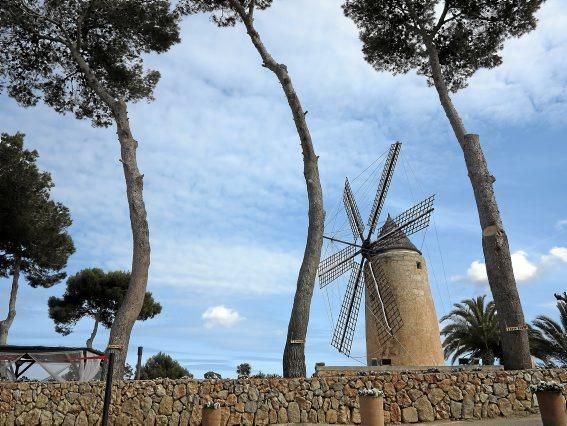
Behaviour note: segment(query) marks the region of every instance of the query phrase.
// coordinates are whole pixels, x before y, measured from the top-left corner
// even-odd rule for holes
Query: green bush
[[[163,378],[178,379],[182,377],[193,377],[193,375],[170,356],[164,353],[161,352],[149,358],[141,369],[141,379],[150,379]]]

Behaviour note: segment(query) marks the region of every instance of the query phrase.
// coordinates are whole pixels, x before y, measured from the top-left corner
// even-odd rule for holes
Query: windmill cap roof
[[[421,253],[402,230],[402,234],[399,238],[392,240],[387,240],[383,242],[375,242],[374,244],[378,250],[378,253],[393,250],[401,250],[399,249],[415,251],[420,254]],[[396,229],[399,229],[399,227],[389,214],[386,221],[382,227],[379,234],[378,239]]]

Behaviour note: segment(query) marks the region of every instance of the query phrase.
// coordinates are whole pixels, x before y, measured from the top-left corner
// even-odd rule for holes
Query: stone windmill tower
[[[347,245],[343,249],[328,257],[320,263],[318,271],[321,289],[350,270],[350,277],[332,339],[332,345],[346,355],[350,354],[364,288],[367,355],[368,365],[373,358],[388,360],[393,365],[416,366],[429,366],[442,365],[444,360],[440,339],[439,328],[428,279],[426,265],[421,253],[407,237],[427,227],[433,210],[433,196],[427,198],[393,219],[389,215],[374,241],[373,237],[402,144],[396,143],[391,146],[368,222],[366,232],[348,180],[345,184],[343,200],[355,242],[349,242],[325,235],[326,239]]]
[[[398,328],[392,337],[385,321],[376,321],[371,310],[372,302],[370,292],[366,292],[365,314],[367,361],[369,366],[373,358],[380,360],[390,360],[392,365],[415,366],[436,366],[444,364],[444,357],[441,345],[438,321],[429,283],[426,263],[420,252],[405,234],[396,241],[383,244],[371,256],[365,272],[366,282],[370,282],[369,275],[382,273],[385,279],[377,283],[386,308],[396,312],[386,313],[385,317],[390,317],[392,321],[398,321],[402,324],[389,324],[391,328]],[[397,227],[389,216],[380,234],[383,234]]]

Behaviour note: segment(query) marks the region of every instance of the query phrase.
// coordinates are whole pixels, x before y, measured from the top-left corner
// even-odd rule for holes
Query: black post
[[[141,370],[142,357],[143,351],[143,347],[141,346],[138,347],[137,357],[137,361],[135,377],[136,380],[140,380]]]
[[[107,369],[107,373],[104,398],[102,418],[102,426],[108,426],[109,416],[109,411],[111,400],[112,390],[113,368],[115,354],[111,351],[109,354]]]

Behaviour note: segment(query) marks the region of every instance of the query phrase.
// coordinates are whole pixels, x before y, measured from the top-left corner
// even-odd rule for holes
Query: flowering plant
[[[218,402],[208,401],[208,402],[204,404],[204,408],[207,409],[215,409],[215,410],[220,408],[220,403]]]
[[[562,384],[552,381],[547,382],[543,381],[538,382],[540,383],[534,385],[530,385],[530,390],[532,393],[549,392],[561,392],[564,386]]]
[[[358,395],[361,396],[381,397],[385,396],[384,395],[384,393],[382,390],[374,388],[370,389],[366,388],[362,388],[358,390]]]

